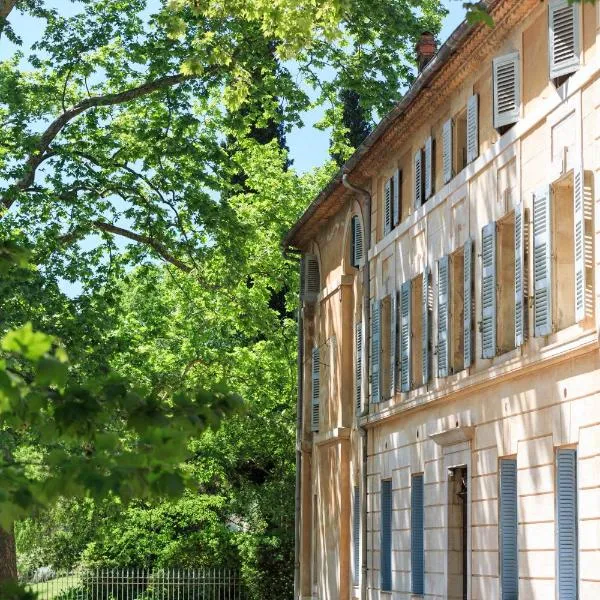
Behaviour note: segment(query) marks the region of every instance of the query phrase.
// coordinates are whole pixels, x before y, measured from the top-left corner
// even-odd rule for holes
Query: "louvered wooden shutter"
[[[551,213],[551,186],[545,186],[534,192],[533,203],[533,229],[534,303],[534,333],[535,337],[549,335],[552,331],[552,258]]]
[[[402,170],[397,169],[394,175],[393,186],[393,226],[399,225],[401,218],[401,210],[402,212],[401,202]]]
[[[352,218],[352,265],[358,269],[363,258],[363,237],[361,224],[358,216],[354,215]]]
[[[422,151],[420,148],[416,153],[414,157],[414,202],[415,208],[419,208],[422,204],[423,200],[423,162]]]
[[[473,242],[469,238],[464,245],[464,251],[463,258],[464,262],[463,277],[464,292],[463,299],[463,331],[464,353],[464,369],[468,368],[472,365],[473,351]]]
[[[525,343],[527,328],[527,299],[525,293],[525,273],[526,269],[525,248],[525,229],[527,226],[526,213],[522,203],[515,208],[515,317],[515,345],[519,346]]]
[[[411,572],[412,594],[424,595],[424,484],[423,475],[414,475],[412,478],[411,493]]]
[[[569,4],[568,0],[550,0],[549,7],[549,45],[550,67],[550,78],[556,78],[574,72],[580,67],[580,19],[578,6],[574,4]]]
[[[515,459],[502,459],[500,463],[500,505],[499,509],[500,515],[500,555],[501,565],[500,569],[501,581],[501,600],[518,600],[518,514],[517,477],[517,464]]]
[[[381,399],[381,370],[380,366],[381,348],[381,302],[377,300],[372,302],[371,315],[371,398],[373,403],[379,403]]]
[[[519,55],[518,52],[494,59],[493,64],[493,89],[494,127],[499,128],[514,123],[519,120],[520,106],[520,74]]]
[[[482,231],[482,317],[481,325],[482,343],[482,358],[493,358],[496,353],[496,307],[497,303],[496,286],[496,223],[492,222],[484,227]]]
[[[318,259],[315,255],[309,254],[303,255],[303,279],[302,284],[303,300],[307,302],[315,302],[320,291],[320,276]]]
[[[381,516],[380,520],[381,532],[381,587],[382,591],[391,591],[392,585],[392,480],[383,480],[381,483]]]
[[[362,412],[362,374],[363,362],[362,358],[363,346],[363,342],[362,323],[357,323],[355,326],[355,350],[356,354],[355,359],[355,403],[356,415],[360,415]]]
[[[353,527],[353,580],[354,586],[358,586],[360,578],[360,535],[361,525],[360,513],[361,499],[359,486],[354,486]]]
[[[398,346],[398,293],[393,290],[391,297],[391,309],[390,322],[391,326],[390,339],[390,398],[394,397],[398,384],[397,380]]]
[[[453,176],[453,123],[452,119],[450,119],[444,123],[443,128],[443,175],[445,184],[449,182]]]
[[[312,353],[312,402],[311,431],[318,432],[320,423],[320,353],[319,348],[313,348]]]
[[[585,234],[584,186],[584,170],[580,167],[574,168],[574,244],[575,266],[575,314],[576,322],[580,322],[586,318],[586,295]]]
[[[411,387],[411,282],[410,280],[401,285],[400,296],[400,337],[401,391],[408,392]]]
[[[392,180],[391,178],[386,181],[384,188],[384,235],[390,232],[392,227]]]
[[[479,98],[476,93],[469,98],[467,106],[467,162],[472,162],[479,156],[479,103]]]
[[[437,318],[437,354],[438,378],[447,377],[449,373],[450,324],[449,319],[449,306],[450,290],[449,265],[450,263],[449,256],[445,256],[438,260],[438,295]]]
[[[426,201],[432,196],[433,190],[433,180],[434,176],[433,169],[433,140],[431,136],[426,141],[424,155],[425,169],[424,182],[425,188],[424,195]]]
[[[578,520],[577,497],[577,458],[575,449],[559,449],[557,453],[557,534],[558,556],[558,588],[560,600],[577,600],[578,588]]]
[[[430,322],[431,304],[431,269],[426,267],[423,274],[422,285],[422,375],[422,382],[425,386],[429,382],[431,371],[430,366],[431,326]]]

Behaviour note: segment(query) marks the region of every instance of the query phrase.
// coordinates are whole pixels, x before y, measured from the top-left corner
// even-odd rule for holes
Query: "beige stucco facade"
[[[549,2],[504,0],[494,3],[495,31],[479,26],[467,28],[455,52],[428,73],[426,85],[349,168],[349,179],[371,195],[371,242],[357,268],[352,265],[352,216],[357,216],[366,242],[367,196],[332,184],[286,241],[318,259],[320,284],[317,299],[303,302],[301,475],[299,516],[300,528],[298,598],[327,600],[436,598],[501,599],[503,586],[499,505],[499,465],[503,459],[516,460],[518,598],[529,600],[563,600],[558,582],[557,451],[576,449],[577,597],[586,600],[600,597],[600,7],[588,3],[576,9],[578,64],[565,78],[549,78]],[[545,188],[550,191],[551,332],[536,336],[538,254],[533,202]],[[518,116],[507,128],[494,128],[494,58],[516,55],[519,72]],[[410,391],[401,390],[401,312],[394,300],[405,282],[413,280],[413,292],[430,269],[427,314],[430,330],[423,336],[424,312],[417,293],[412,296]],[[484,304],[483,229],[495,222],[495,332],[494,357],[484,358]],[[411,570],[412,476],[423,475],[423,591],[415,594]],[[448,316],[452,324],[448,374],[440,376],[440,280],[438,260],[452,256]],[[523,214],[524,332],[522,341],[515,339],[515,218]],[[583,183],[584,310],[576,309],[575,190],[578,172]],[[382,482],[391,480],[391,586],[382,586]],[[464,247],[472,240],[472,359],[465,369]],[[465,161],[459,137],[464,112],[474,94],[478,99],[478,145],[476,157]],[[431,197],[415,203],[415,154],[432,137]],[[394,177],[401,183],[398,224],[386,227],[385,188]],[[456,468],[465,469],[465,522],[454,516]],[[373,374],[372,305],[380,300],[379,374]],[[452,178],[445,178],[444,125],[451,119],[454,127]],[[357,325],[372,323],[362,329],[361,407],[357,407]],[[314,427],[314,374],[311,356],[319,348],[318,424]],[[369,307],[363,300],[363,276],[369,268]],[[453,579],[464,564],[465,597]],[[356,515],[356,487],[367,509]],[[466,535],[464,547],[452,537],[458,529]],[[380,398],[374,397],[373,376],[380,382]],[[423,375],[423,361],[429,363],[429,377]]]

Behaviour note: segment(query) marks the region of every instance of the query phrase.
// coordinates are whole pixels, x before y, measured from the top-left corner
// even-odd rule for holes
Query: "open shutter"
[[[492,222],[485,226],[482,231],[482,319],[481,323],[482,343],[482,358],[493,358],[496,353],[496,306],[497,302],[496,287],[496,223]]]
[[[401,197],[402,175],[402,171],[399,169],[397,169],[394,175],[393,182],[393,226],[399,225],[401,218]]]
[[[430,338],[431,326],[430,322],[431,300],[431,269],[427,266],[424,271],[422,282],[422,371],[422,382],[425,386],[430,380]]]
[[[558,595],[561,600],[577,600],[578,587],[577,583],[578,577],[578,522],[577,499],[577,468],[576,451],[572,449],[559,449],[557,453],[557,534],[558,556]]]
[[[467,162],[472,162],[479,156],[479,133],[478,129],[479,121],[479,98],[476,93],[469,98],[467,106]]]
[[[473,241],[469,238],[464,245],[464,258],[463,281],[464,285],[463,308],[464,363],[464,368],[468,368],[472,365],[473,351]]]
[[[517,508],[518,504],[517,489],[517,463],[515,459],[502,459],[500,463],[500,525],[501,595],[501,600],[518,600],[518,521]]]
[[[419,208],[422,204],[423,200],[423,164],[422,150],[420,149],[415,153],[414,160],[414,204],[415,208]]]
[[[549,7],[549,46],[550,68],[550,78],[553,79],[576,71],[580,64],[580,22],[579,9],[576,4],[571,4],[566,0],[550,0]]]
[[[391,231],[392,225],[392,180],[391,178],[386,181],[384,188],[384,236]]]
[[[401,391],[408,392],[411,387],[411,282],[410,280],[402,284],[400,292],[400,343],[401,383]]]
[[[533,247],[534,257],[533,261],[534,271],[534,333],[535,337],[549,335],[552,331],[552,274],[551,213],[551,186],[544,186],[534,193],[533,202]]]
[[[411,578],[411,590],[413,594],[424,595],[424,484],[423,475],[413,475],[411,483]]]
[[[525,211],[522,203],[515,208],[515,316],[515,345],[520,346],[525,342],[526,336],[526,329],[527,307],[525,293],[525,279],[524,275],[525,271],[525,231],[526,225]]]
[[[318,259],[315,255],[309,254],[305,254],[303,257],[302,270],[302,280],[301,284],[302,294],[302,299],[306,302],[315,302],[320,291],[320,276]]]
[[[391,591],[392,585],[392,480],[383,480],[381,483],[381,516],[380,520],[381,532],[381,547],[380,556],[381,562],[380,566],[381,574],[381,587],[382,591]]]
[[[447,377],[449,373],[449,348],[450,344],[449,309],[449,286],[450,282],[449,275],[449,256],[445,256],[438,260],[438,295],[437,318],[437,354],[438,378]]]
[[[318,432],[320,423],[320,353],[319,348],[313,348],[312,353],[312,400],[311,431]]]
[[[358,216],[354,215],[352,218],[352,265],[357,268],[358,268],[363,258],[363,237],[361,224]]]
[[[574,168],[574,245],[575,267],[575,314],[576,322],[580,322],[586,318],[586,280],[585,257],[585,222],[584,199],[584,170],[580,167]]]
[[[380,367],[381,347],[381,302],[377,300],[372,302],[371,315],[371,398],[373,403],[377,403],[381,401],[381,371]]]
[[[453,176],[453,123],[452,119],[450,119],[444,123],[443,128],[443,176],[445,185],[451,180]]]
[[[394,397],[398,384],[397,380],[398,344],[398,293],[394,290],[391,295],[391,310],[390,321],[391,325],[390,340],[390,398]]]
[[[359,415],[362,413],[362,372],[363,362],[362,358],[363,344],[362,323],[357,323],[355,326],[355,354],[356,352],[355,361],[355,402],[356,414]]]
[[[360,577],[360,499],[361,501],[359,485],[354,487],[353,522],[353,582],[354,586],[358,586]]]
[[[493,64],[493,93],[494,125],[495,129],[517,122],[519,118],[520,106],[520,76],[519,53],[517,52],[494,59]]]
[[[424,153],[425,163],[425,170],[424,181],[425,189],[424,194],[425,200],[429,199],[433,192],[433,140],[431,136],[426,140]]]

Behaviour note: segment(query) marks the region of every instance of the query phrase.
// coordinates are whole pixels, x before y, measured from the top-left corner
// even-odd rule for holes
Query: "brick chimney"
[[[429,32],[422,32],[420,39],[416,45],[417,60],[419,71],[420,73],[432,58],[433,58],[437,51],[437,44],[434,35]]]

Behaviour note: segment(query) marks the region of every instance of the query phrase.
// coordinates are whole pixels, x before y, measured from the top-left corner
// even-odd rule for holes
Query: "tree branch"
[[[15,6],[17,1],[18,0],[0,0],[0,19],[6,19]]]
[[[122,104],[147,95],[159,90],[169,88],[196,77],[195,75],[188,75],[178,74],[163,77],[156,80],[147,82],[139,86],[118,93],[86,98],[68,110],[64,112],[51,123],[41,136],[34,151],[30,154],[25,164],[25,173],[14,185],[10,187],[2,199],[3,206],[8,210],[13,203],[17,192],[31,186],[34,181],[37,168],[47,158],[46,154],[52,142],[69,122],[87,110],[94,108]]]

